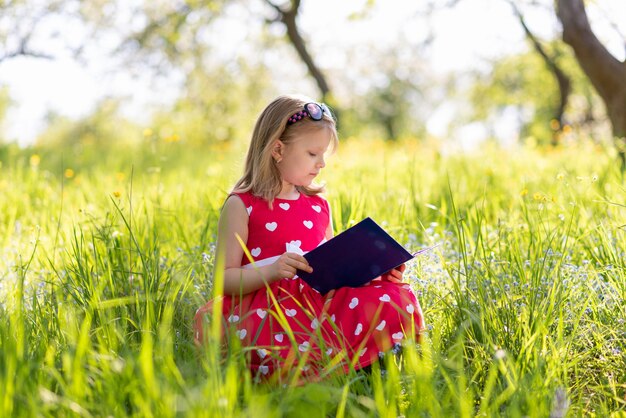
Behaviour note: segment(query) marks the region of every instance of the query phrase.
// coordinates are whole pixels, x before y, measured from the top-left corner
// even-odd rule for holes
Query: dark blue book
[[[368,217],[304,255],[313,269],[311,274],[298,269],[298,276],[308,283],[311,287],[324,294],[333,289],[341,287],[358,287],[412,259],[417,253],[412,254],[408,251],[373,220]]]

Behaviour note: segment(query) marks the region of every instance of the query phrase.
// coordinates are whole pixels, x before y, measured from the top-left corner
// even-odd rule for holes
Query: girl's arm
[[[241,262],[244,252],[240,243],[236,238],[237,234],[245,244],[248,238],[248,215],[244,204],[239,197],[230,196],[225,203],[220,216],[218,227],[217,254],[224,257],[224,294],[231,295],[243,295],[259,289],[268,284],[286,277],[294,277],[297,269],[313,272],[304,257],[292,253],[285,253],[273,264],[257,268],[245,269],[241,268]]]
[[[333,222],[332,215],[329,203],[327,201],[329,217],[329,222],[325,232],[325,238],[327,241],[334,237],[333,224]]]
[[[333,227],[332,214],[331,212],[329,203],[327,201],[329,217],[329,222],[325,232],[325,238],[327,241],[333,238],[334,234]],[[329,305],[333,298],[335,293],[335,289],[331,289],[325,296],[325,305]]]

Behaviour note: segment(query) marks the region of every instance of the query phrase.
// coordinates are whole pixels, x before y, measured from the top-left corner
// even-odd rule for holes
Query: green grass
[[[337,232],[370,215],[402,242],[415,249],[438,244],[437,249],[411,262],[405,276],[418,293],[429,326],[419,346],[407,348],[399,358],[389,358],[385,370],[329,376],[321,382],[299,385],[288,379],[278,384],[257,383],[244,371],[244,350],[231,346],[226,357],[213,342],[201,353],[193,345],[192,320],[195,310],[211,296],[217,218],[228,189],[241,171],[243,146],[190,149],[181,143],[135,145],[117,149],[19,150],[5,147],[0,153],[0,416],[356,416],[625,416],[626,404],[626,187],[611,150],[587,143],[555,150],[524,148],[505,150],[490,146],[466,155],[446,154],[436,146],[404,143],[394,148],[378,143],[346,142],[330,160],[324,174]]]

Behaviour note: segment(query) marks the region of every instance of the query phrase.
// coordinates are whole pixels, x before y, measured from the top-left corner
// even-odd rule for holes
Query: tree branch
[[[135,42],[141,45],[145,45],[149,40],[153,36],[162,28],[171,22],[173,22],[177,31],[193,10],[188,4],[184,3],[183,5],[158,19],[152,20],[140,31],[130,36],[120,44],[116,50],[118,52],[129,44]],[[174,53],[177,51],[174,45],[168,45],[169,49]]]
[[[585,8],[582,0],[556,0],[557,6],[557,14],[563,26],[563,40],[571,46],[581,67],[604,102],[612,127],[612,132],[615,139],[622,166],[622,170],[626,170],[626,150],[623,146],[626,136],[626,62],[620,61],[612,55],[597,38],[590,27]]]
[[[49,60],[54,59],[54,56],[47,54],[33,51],[25,50],[21,48],[5,55],[0,56],[0,63],[6,60],[20,56],[31,57],[41,59],[47,59]]]
[[[300,33],[296,21],[300,4],[300,0],[292,0],[290,9],[286,10],[273,3],[271,0],[266,0],[266,2],[279,13],[278,20],[284,24],[287,30],[287,35],[291,43],[296,50],[299,56],[305,64],[310,74],[315,80],[324,100],[329,95],[330,89],[325,77],[315,63],[312,57],[307,50],[305,42]]]
[[[0,57],[0,62],[13,58],[20,56],[32,57],[42,59],[51,59],[55,58],[52,55],[41,52],[32,51],[28,46],[32,33],[31,31],[20,39],[18,48],[12,52],[8,53]]]
[[[623,83],[624,64],[616,59],[597,38],[591,29],[582,0],[557,0],[557,14],[563,26],[563,40],[572,47],[581,66],[600,95],[606,101],[611,101],[615,93]]]
[[[524,31],[526,36],[530,41],[537,53],[541,56],[549,70],[552,72],[558,84],[560,100],[558,108],[556,110],[554,117],[559,123],[559,130],[561,130],[564,124],[563,118],[565,109],[567,105],[568,99],[571,92],[571,83],[570,79],[561,69],[556,62],[555,58],[550,57],[534,34],[532,33],[527,25],[523,15],[519,9],[513,1],[509,0],[509,3],[513,9]],[[556,134],[553,138],[553,145],[556,145]]]

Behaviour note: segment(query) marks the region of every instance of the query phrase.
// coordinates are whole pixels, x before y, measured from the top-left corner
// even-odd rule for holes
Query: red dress
[[[324,367],[360,368],[368,366],[379,358],[379,353],[385,352],[404,339],[414,339],[423,325],[421,308],[409,285],[394,283],[379,279],[359,288],[341,288],[322,296],[297,276],[292,279],[285,278],[242,297],[226,295],[222,297],[223,307],[223,322],[230,330],[224,338],[238,338],[244,347],[251,348],[249,359],[250,368],[257,376],[268,376],[278,369],[301,366],[304,375],[318,375]],[[297,200],[275,199],[271,210],[266,201],[249,193],[235,194],[243,201],[249,215],[247,247],[257,266],[271,264],[286,251],[310,251],[325,241],[325,232],[330,221],[329,205],[321,196],[308,196],[302,193]],[[200,343],[211,313],[212,301],[197,310],[194,326],[196,342]],[[245,253],[241,263],[244,268],[253,268]]]

